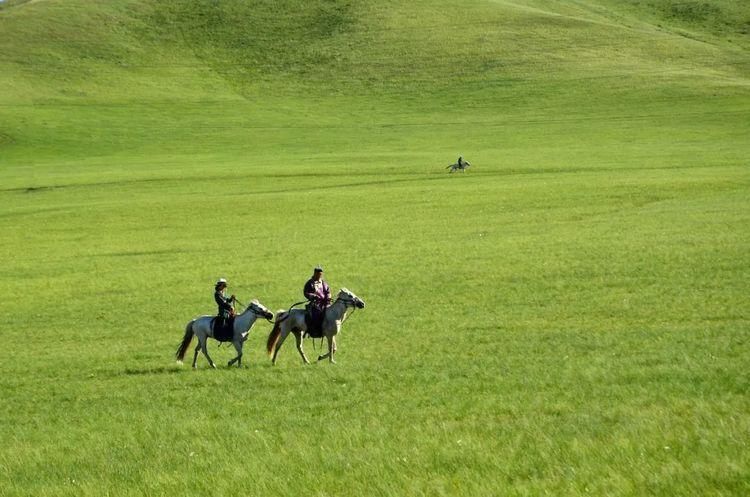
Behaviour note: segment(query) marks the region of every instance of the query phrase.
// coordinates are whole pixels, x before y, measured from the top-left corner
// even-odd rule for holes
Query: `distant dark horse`
[[[254,299],[245,310],[234,318],[232,343],[236,350],[238,355],[228,362],[228,367],[237,362],[238,367],[241,367],[242,349],[251,328],[258,317],[262,317],[270,321],[274,316],[269,310]],[[214,338],[212,323],[214,316],[204,316],[194,319],[187,324],[184,337],[176,352],[176,358],[178,362],[182,362],[194,335],[199,339],[195,351],[192,366],[195,369],[199,350],[202,350],[212,368],[216,367],[209,355],[206,346],[208,337]]]
[[[458,170],[465,172],[466,169],[472,165],[467,161],[459,160],[459,161],[446,167],[446,169],[450,169],[449,173],[452,173]]]

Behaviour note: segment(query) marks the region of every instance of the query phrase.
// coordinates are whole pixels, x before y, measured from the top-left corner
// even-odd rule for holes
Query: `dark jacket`
[[[233,314],[234,310],[231,297],[225,297],[221,291],[217,289],[214,294],[215,300],[218,306],[218,316],[225,319],[229,318]]]

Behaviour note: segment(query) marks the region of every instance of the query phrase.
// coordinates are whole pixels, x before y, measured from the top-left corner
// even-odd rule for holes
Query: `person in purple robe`
[[[303,291],[304,296],[309,302],[307,309],[310,315],[313,330],[309,330],[319,334],[322,323],[325,315],[325,311],[331,301],[330,290],[329,286],[323,278],[323,267],[317,266],[314,270],[313,276],[305,283]]]

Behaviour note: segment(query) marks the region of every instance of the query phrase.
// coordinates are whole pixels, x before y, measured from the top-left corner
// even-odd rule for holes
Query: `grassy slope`
[[[136,2],[39,1],[0,10],[0,65],[0,197],[2,315],[6,354],[2,364],[0,487],[8,495],[164,495],[177,493],[379,495],[501,494],[740,495],[748,491],[747,307],[748,255],[748,58],[742,20],[748,13],[729,1],[705,19],[665,16],[673,2],[336,2],[167,2],[155,7]],[[189,316],[211,310],[205,293],[216,274],[227,275],[241,296],[253,295],[274,308],[293,302],[310,266],[325,262],[333,286],[347,285],[368,300],[369,308],[354,315],[341,341],[340,366],[302,369],[288,344],[275,370],[262,358],[263,324],[248,342],[247,371],[191,372],[172,367],[168,356]],[[477,167],[462,177],[447,177],[440,166],[461,152]],[[212,348],[215,359],[228,360],[228,350]]]
[[[229,2],[170,3],[154,12],[134,3],[129,8],[99,7],[77,17],[73,26],[59,26],[76,4],[39,2],[4,15],[3,24],[27,35],[28,43],[6,36],[2,50],[13,61],[4,75],[4,135],[23,151],[34,145],[39,162],[46,156],[101,157],[121,150],[127,155],[142,150],[150,155],[178,155],[191,143],[190,153],[231,148],[233,153],[260,154],[293,140],[304,157],[316,153],[325,145],[318,139],[300,143],[295,129],[290,140],[277,128],[364,125],[361,135],[329,144],[336,150],[366,138],[373,148],[384,142],[389,151],[401,132],[386,125],[425,125],[439,128],[418,131],[441,134],[446,115],[454,122],[465,123],[461,146],[468,136],[488,135],[487,124],[529,127],[541,121],[577,118],[607,120],[621,117],[631,122],[651,113],[667,115],[676,102],[700,118],[736,108],[743,93],[747,71],[745,55],[658,31],[625,29],[596,13],[567,7],[563,14],[503,2],[476,3],[461,7],[454,3],[354,5],[337,11],[336,4],[288,4],[289,16],[278,16],[279,7]],[[40,29],[54,34],[54,43],[33,34]],[[466,34],[458,39],[450,34],[463,26]],[[446,143],[454,152],[459,143]],[[718,85],[722,94],[709,93]]]

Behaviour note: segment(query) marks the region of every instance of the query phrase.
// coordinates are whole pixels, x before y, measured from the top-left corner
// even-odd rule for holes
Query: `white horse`
[[[297,348],[305,364],[311,363],[305,355],[302,345],[303,333],[307,331],[304,309],[292,309],[288,311],[278,311],[274,326],[269,335],[267,343],[267,351],[272,357],[272,363],[276,363],[278,353],[284,341],[290,333],[294,334]],[[347,308],[360,309],[365,307],[365,302],[347,289],[342,288],[333,304],[326,309],[321,329],[328,342],[328,353],[318,357],[318,361],[328,358],[331,363],[335,363],[334,356],[336,349],[335,337],[340,331],[343,323],[347,317]]]
[[[271,321],[275,315],[256,300],[253,300],[247,308],[240,314],[236,316],[233,325],[233,335],[232,342],[238,355],[227,363],[229,367],[236,362],[238,367],[241,367],[242,351],[243,345],[249,334],[251,328],[258,317]],[[184,337],[176,353],[176,358],[181,364],[194,335],[199,339],[195,351],[192,366],[195,369],[199,350],[204,354],[212,369],[216,367],[207,350],[207,338],[214,338],[212,327],[213,316],[201,316],[190,321],[186,326]]]
[[[452,173],[458,170],[465,172],[466,169],[472,165],[467,161],[460,161],[462,162],[457,162],[446,167],[446,169],[450,169],[449,173]]]

